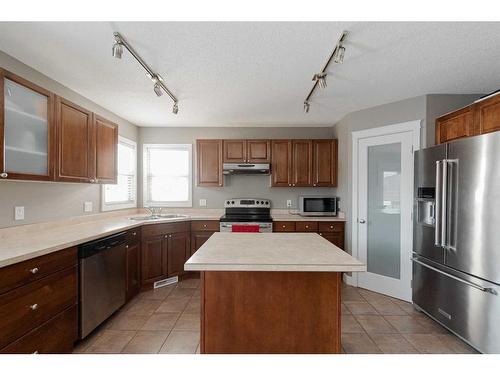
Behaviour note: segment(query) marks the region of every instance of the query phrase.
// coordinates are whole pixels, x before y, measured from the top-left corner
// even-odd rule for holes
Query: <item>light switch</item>
[[[207,204],[207,200],[205,199],[199,199],[199,206],[201,207],[205,207]]]
[[[15,209],[15,220],[24,220],[24,206],[16,206]]]
[[[93,210],[93,203],[90,201],[86,202],[84,202],[84,212],[92,212]]]
[[[286,204],[288,208],[292,207],[292,201],[291,200],[287,200]]]

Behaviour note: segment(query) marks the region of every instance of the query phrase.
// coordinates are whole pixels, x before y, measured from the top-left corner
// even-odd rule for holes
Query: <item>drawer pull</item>
[[[30,273],[35,274],[40,270],[36,267],[34,268],[29,270]]]
[[[39,354],[38,350],[36,350],[31,354]]]
[[[323,234],[321,233],[318,234],[321,236],[323,236]]]
[[[35,303],[35,304],[29,306],[31,310],[35,311],[36,310],[38,309],[38,304]]]
[[[126,245],[125,248],[128,249],[129,247],[129,245]]]
[[[282,225],[282,228],[286,228],[286,225]]]
[[[307,225],[304,227],[307,229],[310,227]]]
[[[207,225],[205,224],[202,226],[205,228],[207,228]]]
[[[135,236],[138,234],[135,232],[133,232],[132,235]]]
[[[330,225],[330,229],[333,229],[334,228],[333,225]]]

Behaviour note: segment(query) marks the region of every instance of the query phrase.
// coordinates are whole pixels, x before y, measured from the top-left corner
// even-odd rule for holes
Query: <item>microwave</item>
[[[337,216],[338,208],[338,197],[330,196],[299,196],[298,208],[299,208],[298,214],[302,216]]]

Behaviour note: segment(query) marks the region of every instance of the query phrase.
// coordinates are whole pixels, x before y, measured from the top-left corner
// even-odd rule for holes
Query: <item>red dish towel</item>
[[[243,225],[233,224],[232,227],[232,232],[259,232],[259,225]]]

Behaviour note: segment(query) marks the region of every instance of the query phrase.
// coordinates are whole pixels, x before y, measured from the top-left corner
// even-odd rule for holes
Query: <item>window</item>
[[[137,191],[136,187],[137,181],[137,146],[136,142],[130,140],[119,136],[118,147],[118,167],[117,184],[106,184],[102,186],[102,210],[105,211],[120,209],[137,207]]]
[[[156,206],[177,207],[192,207],[192,144],[144,144],[144,150],[143,165],[144,207]]]

